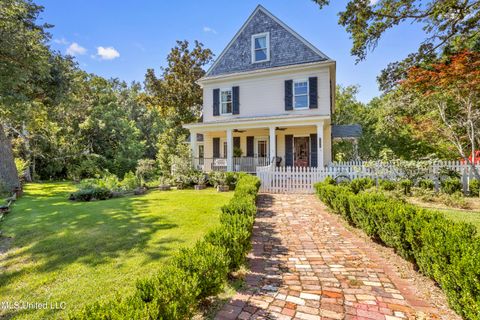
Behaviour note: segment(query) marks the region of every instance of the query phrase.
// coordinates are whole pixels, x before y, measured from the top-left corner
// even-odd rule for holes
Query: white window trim
[[[302,78],[304,79],[294,79],[292,82],[292,88],[293,100],[292,98],[293,108],[295,110],[304,110],[309,109],[310,103],[310,94],[309,90],[310,90],[309,86],[309,82],[308,79]],[[307,103],[306,107],[296,107],[295,96],[296,98],[295,91],[295,83],[299,83],[300,82],[306,82],[307,86],[307,94],[306,92],[307,99]]]
[[[219,96],[220,102],[220,115],[232,115],[233,113],[233,89],[231,86],[230,88],[226,88],[220,89],[220,98]],[[232,112],[228,113],[224,113],[223,110],[222,96],[222,92],[226,92],[224,91],[230,91],[231,93],[231,100],[232,108],[231,106]]]
[[[266,143],[266,150],[267,156],[266,156],[268,159],[269,147],[269,137],[267,136],[256,136],[254,139],[254,156],[257,157],[259,156],[258,149],[258,142],[261,141],[265,141]]]
[[[263,32],[265,33],[261,33],[252,35],[251,40],[251,49],[252,63],[259,63],[266,62],[270,61],[270,33],[268,32]],[[266,56],[267,56],[265,60],[261,60],[257,61],[255,58],[255,38],[266,37],[266,49],[267,53]]]

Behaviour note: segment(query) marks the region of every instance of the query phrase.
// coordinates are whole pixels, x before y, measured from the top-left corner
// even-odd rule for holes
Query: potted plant
[[[194,178],[195,185],[194,186],[195,190],[201,190],[206,188],[207,177],[206,176],[203,172],[199,172]]]
[[[233,152],[234,159],[235,158],[239,158],[241,157],[243,153],[241,148],[239,147],[234,147]],[[236,163],[235,166],[235,171],[239,172],[241,169],[241,167],[240,163]]]
[[[163,191],[167,191],[171,189],[171,182],[169,178],[164,176],[163,176],[159,178],[159,190]]]
[[[218,192],[224,192],[229,191],[229,187],[226,180],[226,174],[223,172],[213,172],[210,177],[210,181],[212,185],[216,188]]]

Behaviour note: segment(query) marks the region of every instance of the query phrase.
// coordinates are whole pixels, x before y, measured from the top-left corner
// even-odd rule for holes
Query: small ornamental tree
[[[406,80],[401,82],[401,87],[408,91],[412,91],[419,95],[424,103],[433,107],[442,124],[438,129],[456,148],[461,157],[472,167],[476,177],[480,178],[479,173],[475,166],[475,151],[480,142],[480,52],[465,51],[452,56],[448,60],[432,64],[427,67],[414,67],[409,69]],[[472,159],[468,159],[471,153]]]

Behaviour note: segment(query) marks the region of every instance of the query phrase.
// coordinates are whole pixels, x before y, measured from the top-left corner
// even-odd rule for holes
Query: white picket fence
[[[313,193],[314,189],[313,185],[317,182],[323,181],[328,176],[336,179],[343,178],[351,180],[356,178],[369,177],[376,179],[397,179],[403,175],[394,164],[382,163],[368,164],[361,162],[346,162],[344,163],[332,163],[324,168],[304,167],[275,167],[274,163],[268,166],[261,167],[257,167],[256,174],[261,179],[261,184],[260,191],[268,193]],[[472,168],[468,165],[453,161],[446,161],[444,162],[437,162],[429,167],[421,169],[427,176],[433,180],[441,168],[448,168],[459,172],[464,186],[464,191],[467,192],[470,180],[474,178]]]
[[[368,174],[353,171],[349,172],[338,171],[337,169],[326,169],[310,167],[277,167],[273,168],[269,166],[267,167],[258,167],[256,173],[261,181],[260,191],[270,193],[313,193],[314,189],[313,185],[317,182],[323,181],[328,176],[334,177],[343,176],[351,180],[352,179],[368,176]]]

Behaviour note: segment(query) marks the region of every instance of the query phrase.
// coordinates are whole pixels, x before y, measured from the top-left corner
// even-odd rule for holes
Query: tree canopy
[[[405,77],[407,69],[422,62],[431,62],[440,54],[445,54],[467,47],[471,49],[480,47],[480,1],[476,0],[459,1],[455,0],[431,0],[427,1],[415,0],[350,0],[343,11],[339,13],[339,24],[343,26],[350,35],[352,40],[351,54],[356,57],[357,62],[365,59],[370,51],[376,48],[381,38],[388,30],[396,27],[401,24],[416,24],[421,26],[425,32],[425,38],[419,45],[418,50],[407,56],[404,60],[390,63],[382,72],[378,78],[381,90],[388,91],[395,87],[398,81]],[[321,8],[329,4],[330,0],[313,0]]]
[[[403,23],[419,23],[428,36],[419,47],[419,52],[429,52],[446,45],[454,38],[460,36],[471,37],[480,31],[480,1],[469,0],[463,1],[451,0],[447,1],[439,0],[422,1],[418,0],[380,0],[376,1],[364,0],[350,0],[347,4],[345,10],[339,13],[339,24],[345,27],[347,31],[351,35],[353,43],[351,53],[359,60],[364,60],[368,52],[376,47],[382,35],[389,29]],[[321,7],[329,4],[330,0],[313,0]]]

